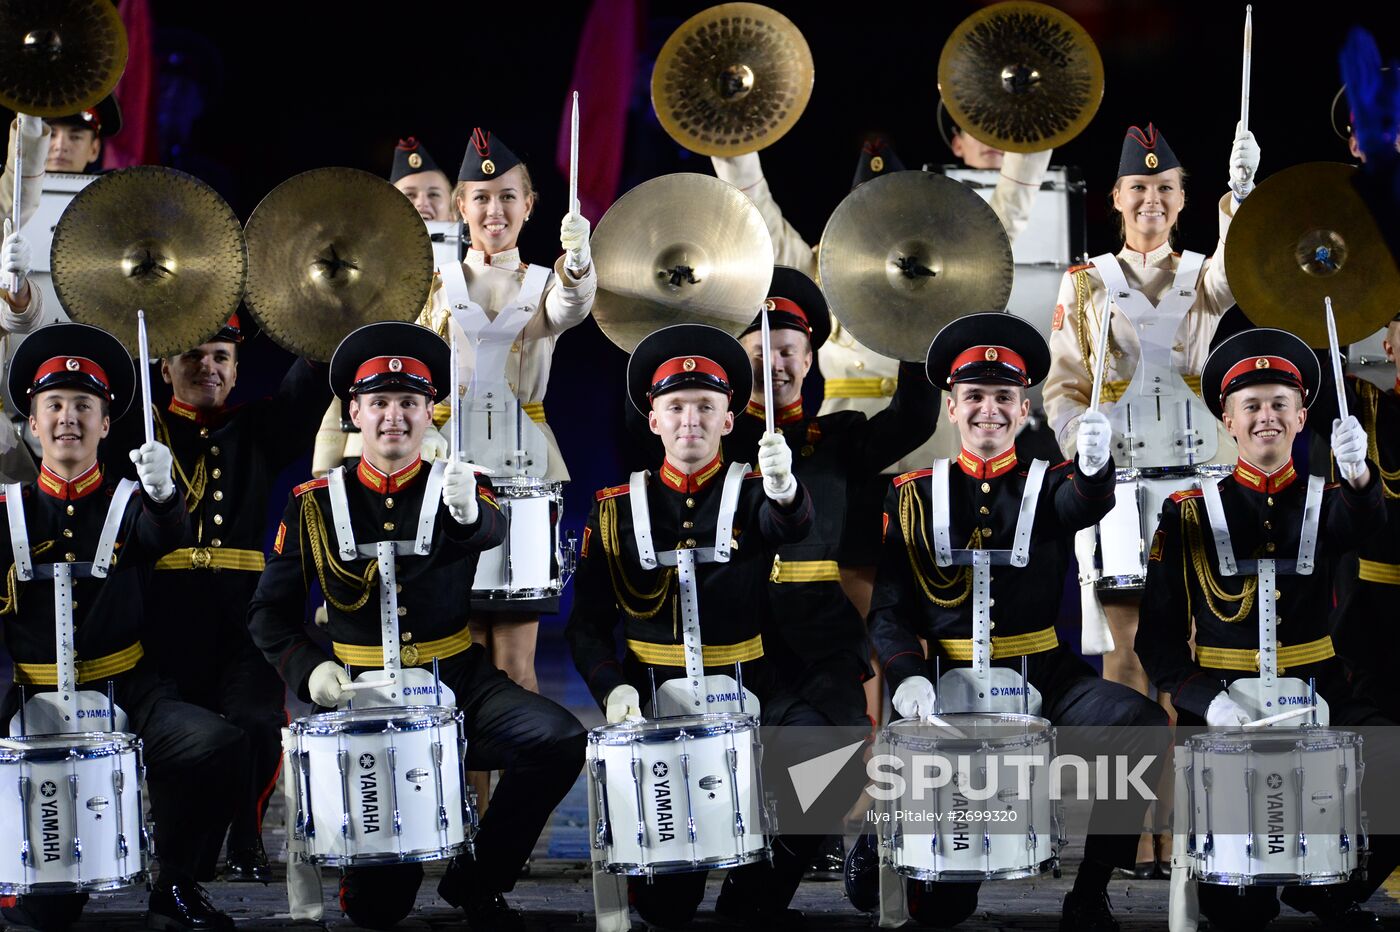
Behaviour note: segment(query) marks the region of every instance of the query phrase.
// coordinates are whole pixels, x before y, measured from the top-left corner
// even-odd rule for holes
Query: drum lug
[[[697,842],[697,834],[690,789],[690,755],[683,752],[680,756],[683,783],[685,787],[687,815],[687,829],[689,842],[693,845]]]
[[[1304,769],[1299,767],[1294,769],[1295,781],[1295,789],[1296,811],[1298,822],[1298,851],[1300,858],[1305,859],[1307,854],[1307,838],[1303,822],[1304,811],[1303,806],[1304,784]]]
[[[22,775],[18,780],[18,790],[22,811],[22,839],[20,853],[21,865],[25,868],[30,868],[32,854],[30,834],[30,811],[32,795],[32,787],[30,778]]]
[[[594,783],[596,796],[597,820],[592,844],[594,849],[600,850],[611,846],[610,817],[606,789],[606,762],[600,757],[590,761],[589,766]]]
[[[113,791],[115,799],[116,821],[116,845],[118,858],[125,859],[130,855],[124,829],[123,809],[124,779],[124,774],[120,767],[120,760],[117,760],[117,769],[113,770],[112,777]]]
[[[576,532],[571,529],[565,535],[560,555],[561,559],[561,571],[562,585],[566,585],[575,573],[577,565],[578,547],[578,537]]]
[[[1212,767],[1203,767],[1201,772],[1202,786],[1205,794],[1206,812],[1206,832],[1202,850],[1205,857],[1210,857],[1214,851],[1212,807],[1212,798],[1211,793],[1213,781]]]
[[[306,805],[304,828],[305,839],[311,840],[315,838],[314,809],[312,803],[311,789],[310,756],[309,750],[303,750],[298,752],[300,776],[302,783]]]
[[[350,834],[349,770],[349,751],[342,748],[337,750],[337,765],[340,777],[342,806],[341,834],[343,838],[348,838]],[[308,786],[310,786],[309,773],[309,752],[306,752],[308,761]]]
[[[431,745],[431,753],[433,761],[436,798],[438,814],[438,822],[440,831],[446,831],[450,824],[446,810],[442,777],[443,747],[441,741],[434,741]]]
[[[72,824],[74,828],[74,836],[72,844],[72,852],[75,862],[81,862],[83,856],[81,839],[77,832],[78,818],[79,778],[77,774],[71,774],[68,779],[70,788],[70,797]]]
[[[730,785],[731,789],[731,796],[734,809],[734,835],[739,838],[745,834],[745,827],[738,794],[737,759],[737,748],[731,747],[726,750],[726,754],[731,775]]]
[[[1339,797],[1339,810],[1342,821],[1339,832],[1339,847],[1341,852],[1349,854],[1351,846],[1346,824],[1346,794],[1348,782],[1348,769],[1345,763],[1338,764],[1338,778],[1340,786]]]
[[[1247,831],[1245,849],[1247,859],[1252,862],[1253,858],[1255,834],[1254,811],[1254,798],[1256,770],[1252,768],[1246,768],[1244,772],[1244,778],[1246,794],[1247,818]]]
[[[387,749],[386,754],[388,765],[388,786],[391,798],[393,834],[397,836],[402,834],[402,824],[397,783],[396,777],[397,773],[396,759],[397,753],[396,747],[391,744]]]
[[[631,770],[633,779],[638,818],[637,823],[637,843],[640,848],[646,848],[645,811],[644,796],[642,778],[642,763],[640,759],[634,757],[631,761]]]

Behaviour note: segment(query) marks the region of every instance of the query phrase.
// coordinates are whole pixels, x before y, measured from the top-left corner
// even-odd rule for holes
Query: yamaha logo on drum
[[[52,781],[44,781],[40,787],[40,794],[46,798],[51,798],[55,796],[57,792],[56,784]]]
[[[44,781],[40,787],[40,793],[44,798],[41,802],[40,821],[41,825],[43,858],[46,863],[61,859],[61,846],[59,826],[59,803],[56,798],[58,786],[52,781]]]
[[[659,778],[663,778],[667,776],[669,772],[668,765],[663,761],[657,761],[652,766],[652,772],[655,777]]]
[[[1268,788],[1277,792],[1271,792],[1266,796],[1267,814],[1266,818],[1269,854],[1285,854],[1285,806],[1282,791],[1283,777],[1277,772],[1268,774],[1265,781]]]
[[[659,779],[652,787],[652,798],[656,820],[657,842],[673,841],[675,837],[675,818],[673,807],[672,793],[668,780],[664,779],[669,773],[669,766],[663,761],[655,761],[651,768],[653,775]]]
[[[373,755],[369,753],[362,753],[359,758],[359,764],[363,770],[372,770],[375,765],[375,759]]]
[[[1283,783],[1281,775],[1277,773],[1270,773],[1266,779],[1267,786],[1271,789],[1277,790],[1282,787],[1282,783]]]

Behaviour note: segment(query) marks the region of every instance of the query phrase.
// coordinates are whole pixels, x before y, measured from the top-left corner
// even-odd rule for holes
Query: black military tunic
[[[440,501],[429,503],[437,512],[429,554],[396,557],[402,665],[427,667],[438,657],[442,680],[455,694],[456,706],[465,713],[469,770],[505,770],[476,838],[477,873],[495,892],[511,889],[551,811],[569,790],[581,767],[586,737],[581,725],[562,707],[511,682],[469,638],[470,591],[479,552],[500,544],[507,528],[488,480],[478,476],[479,519],[471,525],[459,524]],[[253,640],[291,688],[307,701],[310,672],[330,658],[310,638],[304,625],[313,579],[325,594],[335,657],[358,672],[382,667],[377,561],[364,556],[345,562],[339,557],[326,478],[306,482],[293,490],[270,557],[248,611]],[[344,478],[350,517],[356,544],[415,538],[430,467],[419,461],[391,475],[384,475],[362,458],[356,470]],[[440,888],[453,904],[461,900],[461,874],[451,870]]]
[[[575,584],[574,605],[565,630],[575,664],[601,708],[612,689],[627,682],[639,690],[645,705],[650,689],[649,667],[657,684],[685,676],[676,568],[641,569],[634,532],[628,485],[600,490],[586,526]],[[776,547],[802,539],[813,523],[812,500],[800,482],[794,503],[783,507],[767,499],[758,474],[750,472],[743,481],[733,523],[734,548],[729,563],[697,563],[702,641],[708,658],[721,657],[721,661],[707,664],[706,673],[734,675],[734,661],[742,662],[744,684],[763,702],[764,721],[779,710],[768,701],[779,685],[773,669],[764,657],[763,622],[768,613],[767,584]],[[647,502],[655,551],[713,546],[724,479],[727,469],[720,457],[688,477],[666,463],[647,481]],[[621,663],[615,633],[621,617],[625,646]]]
[[[765,632],[765,652],[789,681],[798,684],[800,694],[838,724],[865,722],[865,696],[861,683],[870,677],[869,650],[864,621],[841,587],[838,566],[849,520],[878,521],[878,515],[851,515],[852,496],[884,468],[915,450],[936,428],[939,391],[930,384],[920,364],[902,363],[898,386],[888,407],[868,418],[859,411],[840,411],[821,416],[805,416],[800,401],[775,413],[775,423],[787,439],[794,453],[794,473],[812,497],[815,519],[808,535],[799,542],[781,545],[774,559],[768,588],[772,623]],[[763,406],[751,403],[724,444],[730,458],[753,461],[765,426]]]
[[[1174,494],[1165,504],[1149,555],[1145,597],[1135,648],[1156,687],[1170,692],[1176,709],[1202,719],[1224,682],[1257,675],[1258,613],[1255,576],[1222,577],[1201,491]],[[1278,575],[1276,587],[1280,674],[1301,679],[1317,678],[1317,689],[1332,708],[1333,723],[1345,722],[1351,695],[1340,660],[1336,658],[1329,631],[1333,576],[1338,556],[1385,525],[1380,484],[1372,466],[1373,478],[1365,490],[1357,491],[1345,483],[1326,487],[1316,549],[1316,568],[1311,575]],[[1217,480],[1236,558],[1294,560],[1298,551],[1307,483],[1290,462],[1269,476],[1241,459],[1232,477]],[[1195,628],[1195,659],[1187,641]]]
[[[197,853],[206,840],[208,812],[221,810],[229,796],[228,776],[247,752],[242,733],[214,714],[178,701],[173,687],[158,676],[154,663],[143,657],[142,628],[153,565],[158,557],[188,540],[188,525],[177,498],[157,504],[138,490],[128,502],[117,538],[111,570],[106,578],[74,578],[73,613],[78,681],[100,692],[111,679],[116,703],[128,714],[131,729],[143,739],[163,870],[170,880],[193,880]],[[35,566],[57,562],[92,563],[116,485],[96,467],[69,482],[42,467],[38,481],[24,486],[24,510],[32,561]],[[0,561],[11,569],[0,605],[6,645],[15,663],[15,683],[33,691],[51,689],[57,682],[54,602],[51,579],[17,582],[9,534],[0,541]],[[0,720],[8,722],[19,704],[18,689],[13,687],[0,710]]]

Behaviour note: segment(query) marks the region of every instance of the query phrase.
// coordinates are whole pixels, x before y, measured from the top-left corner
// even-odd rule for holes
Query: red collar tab
[[[1269,369],[1270,380],[1296,387],[1306,395],[1300,370],[1289,360],[1280,356],[1262,355],[1248,357],[1238,362],[1228,370],[1222,379],[1220,387],[1220,399],[1223,406],[1225,396],[1229,394],[1231,383],[1245,375]]]
[[[766,300],[767,309],[771,312],[787,315],[791,319],[783,322],[798,325],[798,328],[810,338],[812,333],[809,318],[803,309],[796,303],[786,298],[778,297],[771,297]]]
[[[988,460],[984,460],[962,448],[956,461],[963,472],[973,478],[984,479],[997,478],[1011,471],[1018,463],[1015,447]]]
[[[416,389],[421,382],[421,390],[434,395],[430,369],[421,361],[415,358],[406,356],[378,356],[367,360],[358,367],[349,392],[353,394],[364,390],[361,386],[370,380],[386,376],[391,376]]]
[[[109,401],[114,400],[110,386],[110,381],[104,369],[93,360],[87,357],[57,356],[47,360],[38,367],[31,385],[27,392],[31,396],[47,387],[46,383],[55,382],[71,383],[76,382],[87,383],[101,390],[101,394]]]
[[[802,421],[804,417],[802,401],[800,398],[792,403],[779,409],[775,414],[775,425],[784,426]],[[761,419],[765,417],[765,405],[760,401],[750,400],[744,413]]]
[[[688,494],[700,492],[710,484],[720,472],[723,465],[722,452],[707,464],[695,472],[687,475],[674,468],[668,461],[663,461],[659,474],[664,485],[674,491]]]
[[[1298,475],[1291,459],[1283,466],[1272,473],[1267,474],[1240,458],[1237,462],[1233,476],[1238,483],[1250,490],[1267,494],[1279,492],[1291,485]]]
[[[362,457],[357,468],[357,476],[362,484],[368,488],[381,494],[391,494],[399,492],[409,484],[419,473],[423,465],[420,457],[411,464],[389,475],[385,474]]]
[[[678,356],[665,361],[656,369],[652,377],[649,398],[653,398],[662,393],[683,384],[693,384],[719,391],[732,398],[732,390],[726,371],[715,361],[703,356]]]
[[[200,426],[213,426],[221,422],[223,410],[207,411],[202,410],[176,399],[172,398],[167,410],[172,414],[191,421]]]
[[[49,469],[46,465],[42,465],[38,478],[38,487],[46,494],[54,498],[71,501],[79,499],[94,493],[102,486],[103,475],[98,463],[94,464],[73,480],[65,480]]]
[[[1022,385],[1029,385],[1028,367],[1022,356],[1007,347],[998,345],[979,345],[968,349],[955,358],[951,366],[947,381],[950,386],[958,381],[985,378],[987,374],[986,368],[988,364],[995,364],[1007,369],[1018,378]],[[963,378],[959,379],[959,371],[969,367],[976,367]]]

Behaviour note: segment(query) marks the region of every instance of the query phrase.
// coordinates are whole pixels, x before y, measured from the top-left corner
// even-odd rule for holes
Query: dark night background
[[[181,0],[152,0],[159,55],[180,51],[184,81],[161,84],[163,125],[187,127],[186,142],[163,150],[163,161],[199,176],[219,190],[245,219],[265,193],[295,173],[326,165],[354,166],[386,176],[396,139],[416,134],[451,173],[474,125],[490,129],[529,163],[541,195],[536,214],[520,242],[526,261],[549,263],[558,253],[558,218],[564,213],[567,180],[554,166],[555,147],[588,2],[494,5],[421,1],[413,4],[304,2],[192,3]],[[1126,125],[1155,122],[1191,173],[1179,244],[1210,253],[1216,238],[1215,202],[1225,190],[1229,150],[1238,114],[1243,3],[1060,1],[1094,38],[1104,58],[1106,77],[1103,103],[1089,129],[1055,154],[1054,163],[1078,165],[1088,183],[1087,216],[1090,254],[1118,249],[1105,209]],[[811,102],[794,130],[761,155],[774,195],[798,230],[815,243],[831,210],[847,192],[861,139],[872,130],[889,135],[906,166],[952,161],[935,128],[937,59],[950,29],[981,4],[940,2],[846,4],[774,2],[800,28],[812,48],[816,76]],[[1395,52],[1386,29],[1390,4],[1334,3],[1324,7],[1255,2],[1251,124],[1262,150],[1261,178],[1296,162],[1348,159],[1345,143],[1332,133],[1328,107],[1339,84],[1337,54],[1347,27],[1369,26],[1387,55]],[[595,489],[624,480],[620,423],[624,358],[589,320],[559,339],[546,409],[572,472],[565,525],[580,529]],[[655,51],[680,22],[709,5],[701,2],[651,2],[636,68],[621,193],[646,178],[674,171],[711,172],[709,160],[687,154],[662,133],[649,106],[649,78]],[[268,389],[289,359],[262,337],[246,348],[236,398]]]

